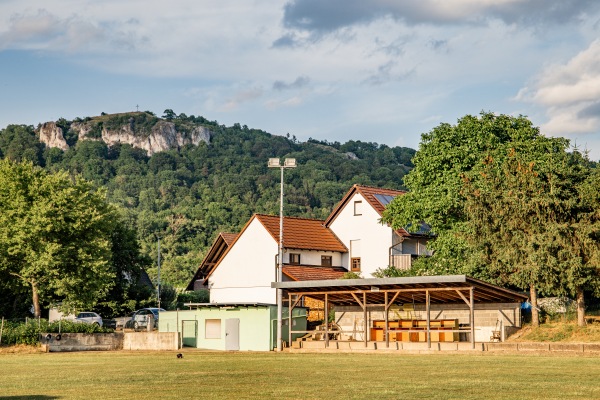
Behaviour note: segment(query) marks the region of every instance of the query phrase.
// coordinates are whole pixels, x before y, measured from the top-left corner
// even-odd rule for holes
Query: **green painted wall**
[[[179,332],[182,337],[183,345],[205,349],[220,350],[226,350],[225,333],[226,319],[239,318],[239,351],[269,351],[274,348],[276,339],[277,306],[255,306],[243,307],[211,306],[190,310],[161,312],[159,320],[159,332]],[[306,330],[306,310],[302,308],[295,308],[292,313],[295,330]],[[208,319],[221,321],[219,338],[206,338],[206,323]],[[282,331],[282,337],[285,342],[288,338],[287,319],[288,313],[285,307],[283,313],[284,323]],[[295,334],[294,337],[300,336],[303,334]]]

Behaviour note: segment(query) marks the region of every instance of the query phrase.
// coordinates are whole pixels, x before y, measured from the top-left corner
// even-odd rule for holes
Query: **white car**
[[[75,322],[79,322],[91,324],[95,324],[99,326],[103,326],[103,322],[101,316],[94,312],[80,312],[75,316],[74,321]]]
[[[166,311],[161,308],[145,308],[136,311],[133,315],[130,321],[128,321],[125,327],[133,327],[136,331],[139,329],[146,329],[149,321],[149,317],[152,317],[153,321],[153,328],[158,328],[159,311],[160,312]]]

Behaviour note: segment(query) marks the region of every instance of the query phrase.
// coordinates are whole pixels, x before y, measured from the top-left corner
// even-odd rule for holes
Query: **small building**
[[[227,304],[185,304],[191,309],[185,310],[160,312],[159,332],[179,332],[181,347],[191,347],[210,350],[249,351],[270,351],[276,347],[277,311],[277,306],[269,304],[231,303]],[[287,307],[283,307],[282,314],[284,318],[282,329],[282,333],[286,338],[290,335],[288,328],[291,319],[292,330],[305,331],[307,326],[306,309],[302,307],[294,308],[290,320]],[[298,333],[292,336],[293,340],[304,334]]]

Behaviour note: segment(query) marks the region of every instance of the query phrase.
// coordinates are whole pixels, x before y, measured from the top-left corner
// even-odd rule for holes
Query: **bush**
[[[186,292],[178,294],[177,299],[177,309],[183,309],[185,308],[184,304],[189,303],[207,303],[210,301],[209,292],[208,290],[202,290],[198,291]]]
[[[113,332],[113,329],[100,327],[94,324],[90,324],[65,320],[50,323],[45,319],[31,319],[25,322],[16,321],[5,321],[2,333],[1,344],[6,345],[16,345],[20,344],[31,345],[35,345],[39,343],[41,333],[106,333]]]

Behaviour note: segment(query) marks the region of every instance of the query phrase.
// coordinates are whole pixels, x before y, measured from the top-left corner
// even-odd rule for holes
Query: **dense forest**
[[[301,143],[293,136],[279,136],[238,124],[228,127],[198,116],[178,115],[167,109],[161,119],[149,111],[145,113],[147,126],[166,120],[174,123],[180,129],[187,129],[191,126],[204,126],[212,132],[211,144],[192,145],[148,155],[145,151],[123,144],[110,146],[99,140],[80,140],[70,126],[74,121],[59,119],[56,124],[63,129],[65,138],[71,147],[67,151],[47,147],[39,141],[34,126],[10,125],[0,131],[0,157],[16,161],[29,160],[50,172],[63,171],[82,177],[107,190],[108,200],[119,207],[131,229],[137,233],[143,254],[156,261],[147,271],[153,280],[157,277],[157,244],[160,237],[161,255],[161,281],[176,287],[186,286],[218,231],[238,232],[253,213],[278,213],[280,171],[267,168],[267,160],[271,157],[295,157],[299,166],[285,172],[285,215],[325,218],[353,183],[392,188],[402,188],[404,175],[412,168],[413,149],[350,140],[345,143],[310,140]],[[104,114],[103,123],[116,122]],[[123,113],[118,118],[127,121]],[[85,121],[94,120],[88,116]]]

